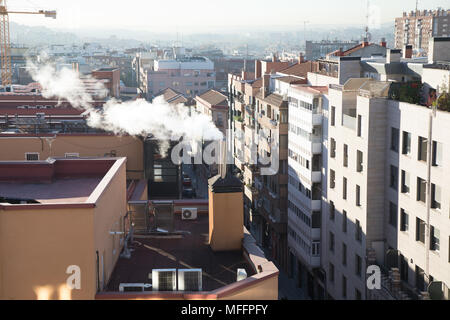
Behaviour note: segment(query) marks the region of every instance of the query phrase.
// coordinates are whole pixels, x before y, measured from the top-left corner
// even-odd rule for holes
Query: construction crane
[[[9,14],[20,14],[39,15],[43,15],[48,18],[56,19],[56,10],[20,11],[10,11],[7,9],[6,0],[0,0],[0,40],[1,62],[1,78],[3,86],[7,86],[12,84],[12,77],[11,54],[10,29]]]

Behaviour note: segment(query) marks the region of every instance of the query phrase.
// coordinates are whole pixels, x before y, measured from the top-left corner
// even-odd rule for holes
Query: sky
[[[329,24],[336,25],[365,25],[367,20],[367,11],[371,13],[369,23],[375,28],[380,24],[394,21],[395,17],[402,15],[403,11],[415,10],[416,0],[371,0],[371,6],[368,11],[367,0],[323,0],[319,1],[303,0],[229,0],[225,1],[211,0],[120,0],[75,0],[7,0],[8,9],[55,9],[59,12],[56,20],[45,18],[41,16],[17,15],[11,15],[11,21],[23,24],[44,26],[54,29],[65,29],[70,30],[95,28],[100,29],[117,29],[140,30],[159,32],[206,32],[213,29],[222,29],[226,32],[226,26],[268,27],[273,26],[294,26],[298,28],[304,28],[304,21],[308,21],[308,26]],[[439,7],[450,9],[449,0],[420,0],[419,9],[435,9]]]

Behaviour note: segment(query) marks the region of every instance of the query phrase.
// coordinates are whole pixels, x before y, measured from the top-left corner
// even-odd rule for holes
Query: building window
[[[443,158],[442,160],[443,154],[443,144],[435,141],[433,141],[433,152],[432,156],[433,156],[432,162],[433,166],[441,166],[442,164]]]
[[[330,169],[330,188],[333,189],[335,188],[335,181],[336,177],[335,172],[334,170]]]
[[[317,228],[315,229],[321,228],[321,212],[319,211],[314,211],[312,214],[312,228]]]
[[[329,248],[330,252],[334,253],[335,249],[335,238],[333,233],[331,231],[329,234]]]
[[[403,134],[402,152],[403,155],[410,155],[411,153],[411,133],[404,131]]]
[[[79,153],[65,153],[65,158],[77,158],[81,157],[79,155]]]
[[[402,181],[401,182],[402,186],[401,187],[401,192],[405,194],[409,194],[410,192],[410,174],[407,172],[402,170],[401,177]]]
[[[419,201],[425,203],[426,203],[426,181],[418,177],[417,180],[417,201]]]
[[[362,125],[363,125],[362,122],[362,116],[360,115],[358,115],[358,128],[357,128],[358,130],[357,135],[358,137],[362,137],[362,130],[363,132]]]
[[[317,257],[320,256],[320,241],[313,241],[312,244],[312,255],[313,257]]]
[[[355,239],[360,242],[362,241],[362,231],[361,227],[360,222],[359,220],[356,220],[355,231]]]
[[[347,178],[344,177],[343,180],[343,199],[346,200],[347,200]]]
[[[400,229],[400,231],[404,232],[408,232],[409,230],[409,216],[405,210],[403,209],[401,209]]]
[[[420,242],[425,243],[425,222],[420,219],[421,218],[416,218],[416,241]]]
[[[398,173],[399,169],[396,167],[391,165],[390,168],[390,187],[395,190],[397,191],[398,189]]]
[[[357,276],[362,277],[362,258],[358,255],[356,255],[355,258],[355,272]]]
[[[337,108],[333,107],[331,109],[331,126],[335,126],[336,113],[336,109]]]
[[[431,204],[433,209],[437,209],[440,210],[441,208],[441,188],[438,186],[434,184],[432,184],[431,187],[431,194],[432,204]]]
[[[358,150],[357,153],[357,172],[363,172],[363,154],[362,152]]]
[[[433,226],[431,226],[430,239],[430,250],[435,251],[439,251],[440,249],[440,233],[439,229],[438,229]]]
[[[331,137],[330,144],[330,156],[331,158],[335,158],[336,156],[336,140],[332,138]]]
[[[347,215],[347,213],[344,209],[343,213],[343,217],[342,226],[343,233],[347,233],[348,220]]]
[[[329,265],[329,281],[332,283],[334,283],[335,279],[335,269],[333,264],[331,262]]]
[[[399,129],[395,128],[391,128],[391,150],[398,153],[399,151]]]
[[[347,296],[347,278],[344,276],[342,276],[342,294],[343,298],[346,298]]]
[[[25,155],[26,161],[39,161],[39,153],[26,153]]]
[[[336,220],[335,219],[335,206],[333,201],[330,201],[329,214],[331,222],[332,221]]]
[[[348,167],[348,145],[344,144],[343,160],[343,165],[344,167]]]
[[[345,243],[342,243],[342,262],[343,266],[346,266],[347,264],[347,247]]]
[[[361,189],[359,185],[356,185],[356,206],[360,207],[361,205]]]
[[[394,227],[397,228],[397,215],[398,209],[397,205],[391,202],[390,201],[389,208],[389,224]]]
[[[428,139],[421,137],[419,137],[418,140],[418,160],[421,161],[427,161],[427,155]]]

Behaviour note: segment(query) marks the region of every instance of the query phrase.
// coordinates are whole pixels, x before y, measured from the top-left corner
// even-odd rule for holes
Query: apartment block
[[[203,93],[215,87],[216,74],[214,68],[214,63],[208,59],[203,57],[182,57],[172,60],[154,60],[154,70],[148,70],[148,90],[149,96],[153,97],[163,90],[170,88],[182,93],[188,97],[194,97]]]
[[[326,199],[326,174],[322,168],[327,168],[327,151],[323,143],[327,136],[328,125],[327,118],[323,116],[328,113],[328,87],[318,87],[302,85],[292,85],[288,93],[289,105],[289,112],[288,171],[289,176],[288,201],[288,233],[289,263],[290,273],[299,287],[307,289],[310,297],[325,298],[325,283],[318,284],[321,264],[321,249],[322,199]]]
[[[433,37],[450,37],[450,10],[440,9],[435,10],[412,11],[408,13],[404,12],[403,16],[395,19],[395,46],[397,49],[401,49],[406,45],[412,45],[417,55],[423,56],[427,56],[429,49],[429,40]]]

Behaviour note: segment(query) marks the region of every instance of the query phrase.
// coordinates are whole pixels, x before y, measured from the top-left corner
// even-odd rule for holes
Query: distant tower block
[[[231,174],[229,169],[223,179],[221,175],[214,177],[209,180],[209,243],[213,251],[219,252],[222,251],[236,251],[242,249],[242,241],[244,236],[243,231],[244,216],[243,203],[243,186],[241,181],[236,177]]]

